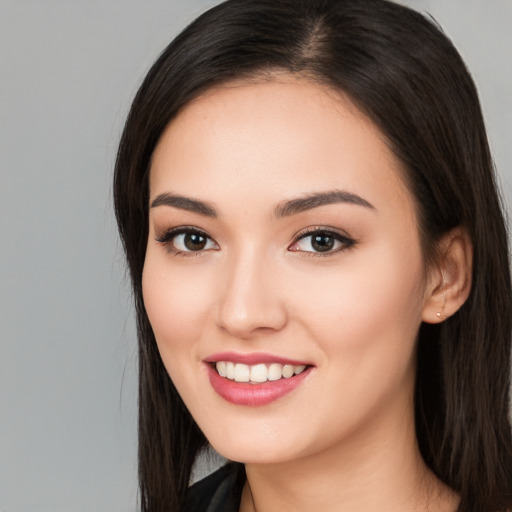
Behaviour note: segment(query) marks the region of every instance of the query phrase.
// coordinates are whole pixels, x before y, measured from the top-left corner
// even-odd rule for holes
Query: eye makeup
[[[308,256],[325,257],[353,248],[357,241],[343,232],[334,229],[321,226],[314,226],[305,229],[293,236],[293,243],[288,247],[289,251],[303,253]],[[165,247],[168,252],[174,255],[185,256],[197,256],[207,251],[220,249],[219,245],[204,231],[194,226],[178,226],[164,231],[155,237],[156,241]]]
[[[331,255],[354,247],[357,242],[345,233],[338,230],[321,226],[314,226],[304,230],[295,235],[293,244],[287,249],[294,252],[301,252],[308,253],[308,256],[322,257]]]
[[[179,226],[165,231],[161,234],[155,237],[155,240],[164,246],[169,253],[179,256],[197,256],[209,250],[219,250],[218,244],[202,230],[192,226]]]

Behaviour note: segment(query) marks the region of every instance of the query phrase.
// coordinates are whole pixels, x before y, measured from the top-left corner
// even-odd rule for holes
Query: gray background
[[[111,180],[115,150],[128,106],[147,68],[175,33],[214,1],[201,0],[81,0],[0,0],[0,512],[127,512],[136,510],[136,422],[135,343],[130,298],[112,213]],[[492,147],[508,202],[512,205],[512,69],[512,0],[403,0],[408,5],[432,13],[457,45],[473,74],[480,91]]]

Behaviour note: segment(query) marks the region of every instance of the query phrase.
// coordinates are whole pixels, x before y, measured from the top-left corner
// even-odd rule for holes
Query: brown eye
[[[196,229],[180,227],[181,228],[172,229],[166,232],[162,235],[156,238],[156,240],[165,246],[169,251],[177,254],[194,253],[198,253],[202,251],[213,250],[219,249],[218,245],[205,233]]]
[[[352,239],[337,232],[321,230],[315,230],[302,234],[297,241],[288,249],[295,252],[303,252],[317,254],[324,254],[326,255],[335,253],[352,247],[356,242]]]
[[[190,251],[196,251],[203,250],[206,246],[208,241],[207,237],[204,236],[198,233],[183,233],[183,245]]]
[[[318,234],[311,237],[311,245],[314,250],[318,252],[325,252],[330,251],[334,247],[335,243],[335,239],[327,235],[322,234]]]

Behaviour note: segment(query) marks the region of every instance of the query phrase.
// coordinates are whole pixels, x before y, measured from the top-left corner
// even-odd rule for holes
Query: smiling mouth
[[[220,354],[216,354],[205,360],[209,381],[214,391],[225,400],[235,405],[256,407],[257,406],[265,406],[287,395],[299,387],[313,372],[315,366],[304,361],[292,360],[263,353],[241,354],[228,352]]]
[[[221,376],[229,380],[241,383],[259,384],[267,382],[277,381],[283,379],[288,379],[303,372],[308,367],[304,365],[279,364],[279,363],[249,365],[241,363],[235,363],[231,361],[219,361],[214,364],[215,371]]]

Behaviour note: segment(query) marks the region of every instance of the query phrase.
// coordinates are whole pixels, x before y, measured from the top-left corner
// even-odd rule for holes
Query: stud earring
[[[442,310],[436,313],[437,318],[441,320],[442,317],[445,309],[446,303],[446,294],[444,291],[442,296],[443,300]],[[442,277],[442,282],[440,288],[440,290],[443,290],[445,286],[444,272],[441,273]]]
[[[438,311],[436,314],[437,317],[440,321],[444,315],[445,308],[446,304],[446,296],[447,295],[443,294],[443,303],[441,311]]]

